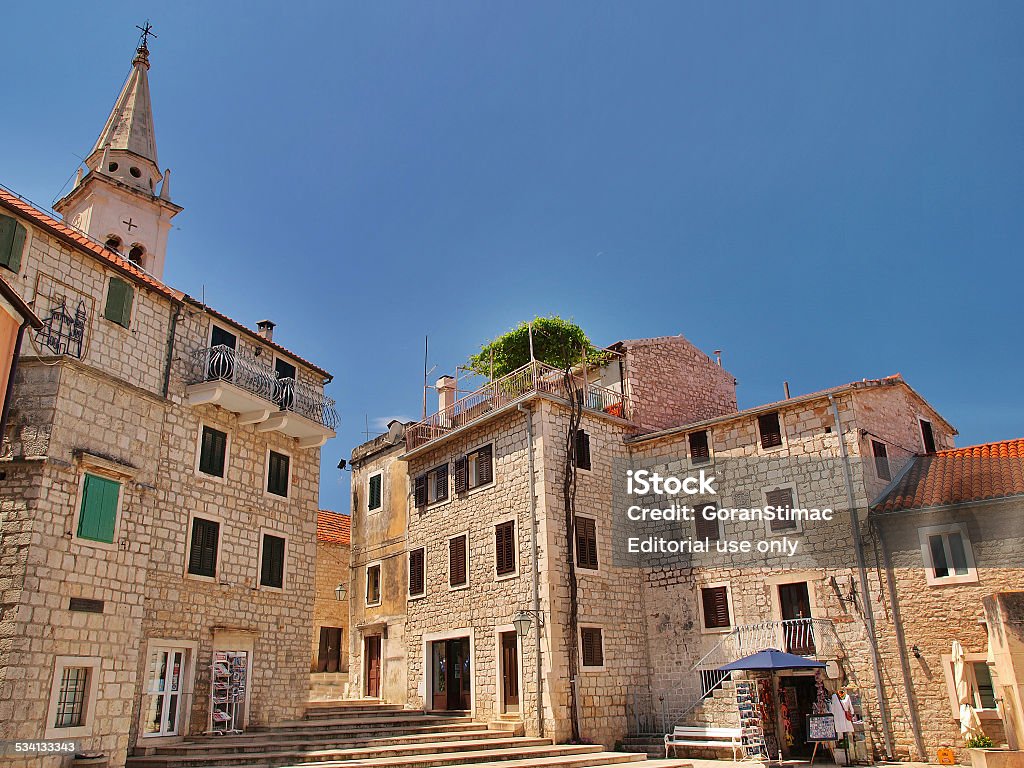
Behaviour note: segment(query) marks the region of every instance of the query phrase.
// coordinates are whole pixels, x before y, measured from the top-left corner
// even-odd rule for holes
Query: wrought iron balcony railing
[[[278,378],[273,370],[253,357],[241,354],[226,345],[197,349],[191,357],[189,369],[189,384],[219,381],[228,382],[263,400],[276,406],[279,410],[295,413],[332,430],[336,428],[338,420],[334,401],[315,388],[292,378]]]
[[[412,450],[490,413],[534,393],[544,393],[563,398],[569,397],[564,371],[537,361],[533,361],[457,400],[450,406],[411,426],[406,431],[406,450]],[[583,407],[589,410],[602,412],[629,420],[632,414],[629,398],[610,389],[585,381],[582,376],[574,375],[572,385],[577,397],[581,398]]]

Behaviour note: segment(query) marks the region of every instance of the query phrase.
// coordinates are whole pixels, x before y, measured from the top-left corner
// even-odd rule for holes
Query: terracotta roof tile
[[[909,467],[873,506],[872,510],[878,514],[997,499],[1024,494],[1024,438],[940,451],[929,455],[915,457]]]
[[[350,545],[351,516],[327,510],[319,510],[317,520],[317,538],[319,542],[347,545]]]

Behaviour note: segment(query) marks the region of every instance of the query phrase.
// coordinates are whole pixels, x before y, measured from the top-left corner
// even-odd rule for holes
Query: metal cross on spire
[[[141,32],[139,48],[142,49],[148,50],[148,46],[147,43],[150,36],[157,38],[156,33],[152,31],[152,26],[147,18],[143,26],[136,26]]]

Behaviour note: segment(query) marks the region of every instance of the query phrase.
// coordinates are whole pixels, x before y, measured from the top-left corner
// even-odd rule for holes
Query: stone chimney
[[[276,325],[274,322],[265,319],[257,322],[257,329],[258,335],[267,340],[272,342],[274,329]]]
[[[439,412],[443,412],[452,405],[453,405],[456,399],[456,381],[452,376],[444,375],[436,383],[435,387],[438,393],[438,408]]]

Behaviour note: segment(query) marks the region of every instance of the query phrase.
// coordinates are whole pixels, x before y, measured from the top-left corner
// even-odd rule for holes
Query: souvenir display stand
[[[210,733],[222,735],[242,732],[244,725],[243,719],[246,688],[247,656],[246,652],[217,651],[214,655],[214,661],[211,672],[211,724]]]

